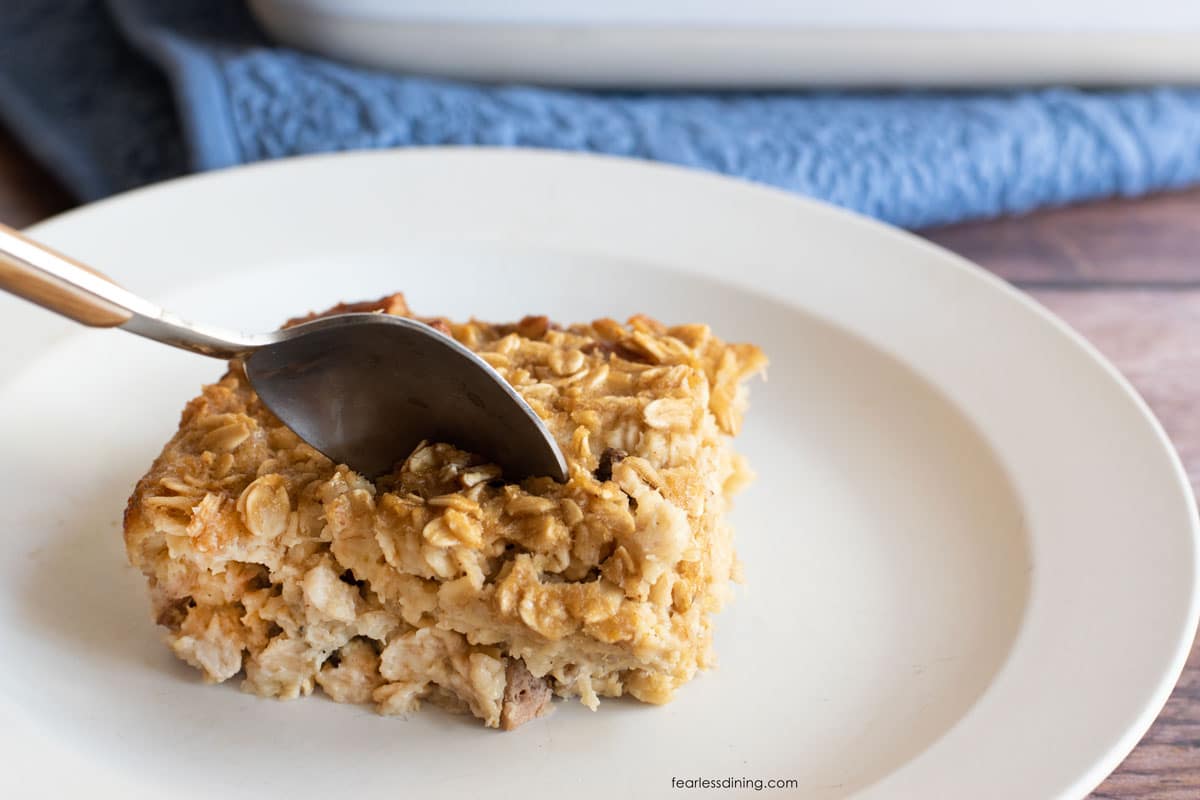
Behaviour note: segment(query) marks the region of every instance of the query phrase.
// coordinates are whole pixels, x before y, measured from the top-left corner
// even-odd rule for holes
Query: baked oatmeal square
[[[727,600],[741,572],[724,512],[751,472],[730,446],[746,408],[745,379],[765,368],[766,358],[754,345],[724,343],[702,324],[667,326],[642,315],[621,324],[609,318],[561,329],[540,316],[509,325],[424,319],[482,356],[522,395],[555,436],[568,462],[568,481],[537,478],[507,484],[498,466],[446,443],[423,443],[390,473],[371,480],[329,460],[280,423],[259,401],[236,360],[225,377],[187,405],[178,431],[133,492],[124,519],[129,560],[148,577],[154,614],[172,650],[214,683],[241,676],[243,687],[259,695],[292,698],[320,688],[336,702],[371,703],[383,714],[408,714],[425,701],[474,715],[491,727],[512,728],[547,711],[551,696],[576,697],[594,710],[603,695],[663,704],[698,671],[712,666],[712,616]],[[371,311],[412,316],[401,294],[370,303],[340,305],[328,312]]]

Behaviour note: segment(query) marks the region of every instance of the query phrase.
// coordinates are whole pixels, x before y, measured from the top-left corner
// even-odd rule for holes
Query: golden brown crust
[[[330,316],[352,313],[384,313],[399,316],[412,316],[403,293],[393,293],[377,300],[348,303],[340,303],[324,311],[318,312],[311,312],[305,315],[289,319],[282,327],[286,328]]]
[[[486,359],[524,396],[562,445],[570,468],[566,484],[536,478],[517,485],[501,483],[499,469],[446,444],[421,445],[394,473],[372,482],[330,461],[301,441],[261,405],[238,364],[184,408],[179,431],[137,486],[125,513],[125,541],[131,561],[148,576],[156,618],[167,628],[171,649],[216,682],[241,674],[247,689],[266,696],[294,697],[319,686],[340,702],[374,702],[382,714],[408,714],[423,699],[463,707],[492,727],[505,724],[504,706],[516,674],[595,707],[598,696],[627,694],[657,704],[711,661],[711,614],[721,607],[737,567],[723,510],[748,471],[729,446],[746,406],[743,381],[766,363],[754,346],[724,344],[703,325],[668,326],[640,315],[624,326],[608,318],[560,330],[544,317],[530,317],[510,326],[440,321],[452,335]],[[400,294],[369,303],[342,305],[336,309],[410,313]]]

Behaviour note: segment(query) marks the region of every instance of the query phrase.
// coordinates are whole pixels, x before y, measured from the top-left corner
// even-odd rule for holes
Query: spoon
[[[541,475],[565,482],[567,465],[557,443],[533,410],[489,364],[452,338],[416,320],[378,313],[355,313],[326,317],[272,333],[245,335],[189,323],[114,284],[104,276],[0,224],[0,288],[87,326],[121,329],[169,345],[219,359],[243,358],[249,382],[269,409],[298,436],[331,459],[371,478],[390,471],[423,440],[449,443],[489,459],[501,467],[507,482]]]

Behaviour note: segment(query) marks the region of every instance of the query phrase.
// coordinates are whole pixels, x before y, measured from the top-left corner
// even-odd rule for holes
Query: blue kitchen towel
[[[665,161],[738,176],[825,200],[904,226],[916,227],[1113,195],[1133,195],[1200,182],[1200,90],[1173,88],[1088,92],[1069,88],[978,92],[723,92],[578,92],[522,86],[488,86],[402,75],[356,67],[271,45],[238,0],[22,0],[8,4],[0,18],[0,118],[78,197],[88,200],[179,174],[292,155],[350,149],[451,144],[540,147],[599,152]]]

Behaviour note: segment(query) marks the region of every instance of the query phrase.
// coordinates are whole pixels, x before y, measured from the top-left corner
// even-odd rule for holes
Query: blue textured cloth
[[[23,0],[7,3],[0,21],[0,119],[82,199],[91,199],[174,175],[297,154],[364,148],[458,144],[546,147],[634,156],[714,170],[813,196],[905,226],[922,226],[1116,194],[1131,195],[1200,182],[1200,90],[1085,91],[1066,89],[976,93],[604,93],[477,85],[392,74],[354,67],[270,45],[238,0]]]

